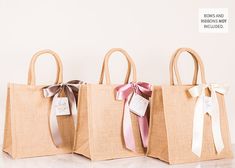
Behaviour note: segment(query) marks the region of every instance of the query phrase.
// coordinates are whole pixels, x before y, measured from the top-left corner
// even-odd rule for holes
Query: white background
[[[20,0],[0,0],[0,115],[0,144],[2,143],[7,82],[26,83],[27,79],[28,66],[32,55],[38,50],[48,48],[58,52],[61,56],[64,66],[64,75],[65,81],[72,79],[80,79],[85,81],[94,83],[98,81],[99,75],[104,54],[112,47],[120,47],[126,49],[133,58],[136,64],[138,73],[138,79],[141,81],[147,81],[157,85],[169,83],[169,77],[168,66],[172,53],[179,47],[190,47],[196,50],[201,56],[205,65],[206,71],[206,77],[208,82],[227,83],[231,86],[229,93],[226,97],[230,128],[233,143],[235,143],[235,124],[234,119],[235,115],[234,111],[235,93],[235,79],[234,75],[235,69],[235,19],[235,2],[231,0],[196,0],[164,0],[160,1],[154,0],[101,0],[97,1],[85,0]],[[229,33],[223,34],[203,34],[198,32],[198,8],[229,8]],[[53,81],[55,74],[55,67],[50,58],[41,58],[37,65],[38,81],[45,83],[49,83]],[[125,64],[120,61],[125,61],[120,57],[114,57],[111,62],[112,80],[119,83],[123,80]],[[186,84],[190,82],[192,74],[192,62],[189,56],[180,58],[181,75]]]

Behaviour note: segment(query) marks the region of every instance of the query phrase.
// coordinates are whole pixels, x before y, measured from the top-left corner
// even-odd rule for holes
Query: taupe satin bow
[[[75,127],[76,126],[77,120],[77,105],[76,107],[77,97],[80,85],[84,83],[83,82],[79,80],[73,80],[66,83],[56,84],[44,87],[43,90],[44,97],[53,97],[51,110],[50,117],[50,128],[53,142],[57,147],[62,143],[62,139],[60,134],[59,131],[56,114],[54,107],[55,104],[54,104],[57,100],[61,92],[64,91],[65,95],[68,98],[70,113],[73,117]]]

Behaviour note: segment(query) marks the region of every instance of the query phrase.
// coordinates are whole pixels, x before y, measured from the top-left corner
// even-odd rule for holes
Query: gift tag
[[[56,116],[70,115],[70,112],[68,98],[66,97],[59,97],[55,100],[54,104],[54,108],[56,113]]]
[[[130,111],[142,117],[144,116],[148,106],[149,102],[149,100],[143,97],[138,94],[134,93],[129,103],[129,107]]]
[[[205,112],[212,112],[213,110],[213,106],[212,97],[205,96],[204,98],[204,102]]]

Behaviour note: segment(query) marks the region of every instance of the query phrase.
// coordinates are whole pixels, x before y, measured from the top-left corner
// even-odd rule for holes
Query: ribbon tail
[[[56,147],[60,147],[59,146],[62,142],[61,136],[59,130],[57,119],[56,112],[54,107],[55,107],[54,105],[58,97],[59,93],[57,93],[53,98],[51,108],[50,117],[49,122],[52,139]]]
[[[192,152],[198,156],[199,158],[201,155],[202,146],[203,138],[203,134],[204,116],[204,96],[199,96],[196,103],[194,111],[193,129],[192,149]]]
[[[126,101],[125,99],[124,111],[123,122],[123,132],[125,144],[127,149],[132,150],[130,151],[135,151],[135,142],[133,132],[132,126],[131,117],[128,104],[129,100],[131,96],[131,94]]]
[[[224,145],[221,133],[220,122],[220,115],[218,102],[216,93],[214,92],[216,91],[212,91],[212,96],[214,107],[214,113],[213,111],[211,115],[212,123],[212,130],[214,142],[217,153],[219,153],[224,149]]]
[[[142,141],[144,147],[146,148],[148,143],[148,121],[146,115],[142,116],[144,117],[138,117],[139,128],[140,130]]]
[[[72,90],[70,87],[66,87],[66,96],[68,97],[70,109],[70,113],[71,113],[74,123],[75,127],[77,124],[77,112],[76,99]]]

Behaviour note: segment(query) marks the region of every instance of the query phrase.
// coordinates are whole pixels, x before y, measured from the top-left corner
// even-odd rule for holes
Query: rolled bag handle
[[[182,81],[180,77],[177,63],[178,63],[179,56],[184,52],[188,52],[192,57],[194,61],[194,67],[195,67],[194,71],[194,75],[193,79],[192,84],[195,85],[197,84],[199,68],[200,68],[201,78],[201,82],[204,84],[206,84],[205,73],[204,66],[200,57],[195,51],[189,48],[180,48],[176,50],[176,51],[173,55],[171,59],[169,68],[170,74],[170,85],[176,85],[176,82],[174,80],[174,74],[176,78],[176,80],[178,85],[182,85]]]
[[[137,81],[136,68],[135,64],[131,57],[129,55],[124,49],[118,48],[111,48],[106,54],[103,62],[102,69],[99,81],[99,84],[103,84],[104,78],[105,75],[106,84],[111,84],[110,76],[109,65],[108,66],[109,60],[110,58],[113,53],[118,52],[122,53],[122,55],[126,58],[128,65],[127,73],[125,79],[124,84],[125,82],[125,84],[129,82],[131,72],[131,70],[133,74],[133,78],[132,82],[136,82]]]
[[[57,84],[62,83],[63,79],[63,69],[62,62],[59,56],[56,52],[52,51],[53,50],[45,49],[47,50],[43,50],[39,51],[33,55],[33,56],[30,63],[28,75],[28,85],[33,85],[33,87],[36,83],[35,70],[35,64],[37,60],[39,57],[44,55],[47,56],[46,54],[50,54],[50,56],[53,56],[56,62],[57,70],[57,74],[55,84]]]

